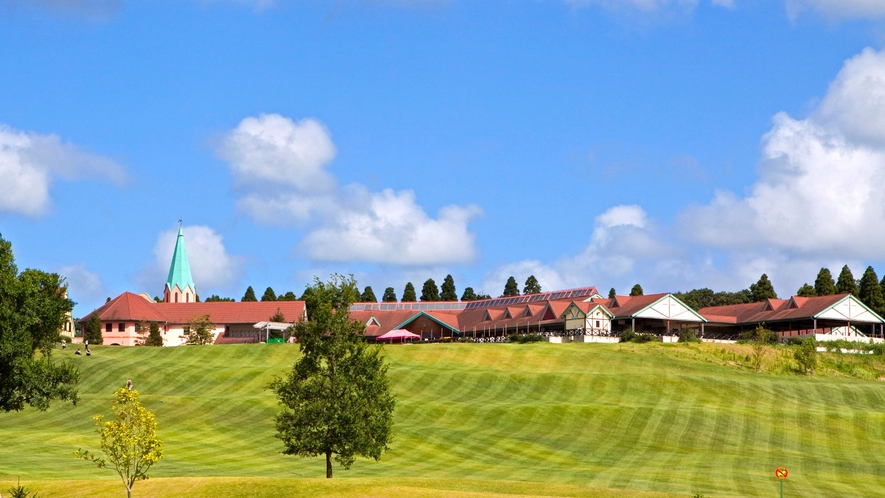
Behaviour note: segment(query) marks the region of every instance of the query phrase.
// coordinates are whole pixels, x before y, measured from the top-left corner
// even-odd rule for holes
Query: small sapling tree
[[[144,345],[149,346],[158,347],[162,347],[164,344],[163,339],[160,333],[159,326],[157,322],[150,322],[148,335],[145,341]]]
[[[209,319],[209,315],[203,315],[201,316],[195,316],[190,319],[184,330],[184,335],[179,336],[186,340],[186,344],[191,345],[199,345],[210,344],[213,339],[212,331],[216,327]]]
[[[768,346],[774,341],[776,336],[773,332],[762,325],[758,325],[755,329],[744,335],[744,339],[751,341],[752,347],[751,361],[756,372],[760,371],[763,362],[768,350]]]
[[[800,372],[806,375],[812,375],[817,366],[818,355],[817,350],[817,342],[813,337],[809,337],[800,343],[794,353],[794,359],[796,360]]]
[[[94,416],[100,437],[101,449],[106,459],[88,451],[78,450],[73,454],[79,458],[94,462],[100,468],[112,468],[117,472],[127,491],[127,497],[131,498],[133,484],[138,480],[148,479],[147,471],[162,457],[162,443],[156,435],[156,417],[140,404],[138,391],[121,388],[116,391],[117,400],[113,403],[114,420],[106,421],[102,415]]]

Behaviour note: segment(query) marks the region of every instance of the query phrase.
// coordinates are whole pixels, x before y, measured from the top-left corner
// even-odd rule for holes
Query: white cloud
[[[468,223],[483,213],[476,205],[442,207],[435,218],[428,215],[418,203],[414,192],[386,190],[374,193],[358,183],[339,188],[334,178],[325,168],[335,155],[336,150],[327,130],[317,120],[307,119],[296,122],[279,115],[263,115],[244,119],[237,128],[226,135],[218,150],[219,156],[228,162],[241,195],[237,202],[238,209],[260,223],[271,225],[297,224],[309,228],[298,249],[313,261],[378,263],[405,266],[429,266],[473,261],[476,256],[475,235],[468,230]]]
[[[75,265],[62,266],[57,272],[61,275],[65,277],[68,284],[68,293],[70,298],[76,302],[85,301],[95,301],[104,297],[105,291],[104,285],[99,275],[88,270],[83,262]]]
[[[3,180],[0,184],[0,211],[14,212],[33,217],[40,217],[49,209],[51,202],[49,193],[51,184],[56,178],[74,180],[82,177],[107,178],[117,183],[122,183],[125,179],[125,174],[120,166],[110,159],[88,153],[69,143],[63,143],[57,135],[42,135],[32,132],[16,130],[5,125],[0,125],[0,176]]]
[[[206,294],[207,289],[227,288],[238,282],[242,275],[243,259],[228,254],[221,235],[208,226],[193,225],[183,227],[185,242],[192,274],[198,293]],[[155,261],[143,274],[141,279],[146,285],[157,286],[150,291],[157,294],[162,289],[167,277],[177,237],[178,228],[172,228],[158,234],[154,250]]]
[[[885,17],[885,3],[881,0],[786,0],[786,4],[788,13],[791,18],[797,17],[802,11],[809,10],[816,11],[832,19],[861,18],[880,18]]]

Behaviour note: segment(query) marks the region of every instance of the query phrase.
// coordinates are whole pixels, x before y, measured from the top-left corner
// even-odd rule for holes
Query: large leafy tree
[[[881,316],[885,313],[885,297],[879,284],[878,277],[872,266],[869,266],[864,273],[860,281],[859,292],[858,298],[871,309]]]
[[[411,282],[407,282],[403,293],[402,302],[416,302],[417,298],[415,288]]]
[[[835,289],[837,294],[850,294],[856,297],[859,293],[857,284],[850,269],[849,269],[848,265],[844,265],[837,280]]]
[[[760,302],[770,298],[776,299],[777,295],[770,280],[767,275],[768,274],[763,273],[760,278],[755,284],[751,284],[750,289],[751,297],[753,302]]]
[[[384,292],[382,299],[383,302],[397,302],[397,297],[395,291],[393,287],[387,287]]]
[[[138,401],[139,395],[138,391],[121,388],[116,391],[117,400],[113,403],[114,420],[106,421],[102,415],[94,416],[100,437],[100,445],[105,458],[91,452],[79,450],[75,452],[75,456],[96,463],[99,468],[113,468],[121,479],[127,491],[127,497],[131,498],[132,488],[136,481],[150,478],[146,473],[163,456],[162,444],[156,433],[156,417]]]
[[[514,277],[510,276],[505,284],[504,290],[502,296],[503,297],[507,297],[516,296],[520,295],[519,289],[516,281]]]
[[[60,340],[59,333],[66,320],[66,314],[72,310],[73,302],[67,298],[64,278],[57,274],[31,269],[19,273],[14,261],[11,243],[0,237],[0,411],[19,411],[30,405],[44,411],[53,400],[77,402],[76,384],[79,379],[79,371],[70,364],[53,362],[51,355],[54,346]]]
[[[643,290],[640,284],[636,283],[631,289],[630,296],[642,296],[643,294]]]
[[[836,294],[836,289],[835,282],[829,269],[825,268],[821,268],[815,280],[814,289],[817,296],[823,296]]]
[[[262,302],[271,301],[276,301],[277,299],[276,293],[274,291],[271,287],[267,287],[261,299]]]
[[[461,297],[460,301],[474,301],[479,299],[477,295],[472,287],[466,287]]]
[[[378,301],[371,286],[366,286],[363,292],[360,297],[360,302],[369,302],[374,303]]]
[[[537,279],[534,275],[530,275],[527,279],[522,293],[526,295],[531,294],[537,294],[541,293],[542,289],[540,284]]]
[[[440,300],[445,301],[458,301],[455,284],[452,276],[449,273],[445,278],[443,283],[441,286]]]
[[[258,301],[253,288],[250,285],[245,292],[244,296],[241,300],[241,302],[256,302]]]
[[[333,476],[332,458],[347,470],[358,456],[378,460],[387,449],[391,436],[395,400],[390,391],[386,365],[379,346],[370,346],[362,340],[363,324],[351,319],[348,312],[356,284],[353,278],[334,274],[328,282],[316,280],[310,297],[314,311],[307,321],[299,322],[294,328],[302,354],[286,377],[275,379],[269,386],[275,393],[283,410],[275,416],[277,436],[285,445],[284,453],[304,457],[325,456],[326,478]]]

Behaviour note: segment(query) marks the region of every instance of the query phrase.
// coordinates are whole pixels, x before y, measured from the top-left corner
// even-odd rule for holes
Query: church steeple
[[[180,228],[178,234],[170,268],[164,292],[164,302],[196,302],[196,291],[191,272],[184,240],[183,229]]]

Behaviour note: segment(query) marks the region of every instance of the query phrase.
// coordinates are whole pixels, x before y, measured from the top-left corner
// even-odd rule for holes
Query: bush
[[[512,335],[508,338],[510,342],[523,344],[528,343],[539,342],[543,342],[546,340],[545,337],[539,334],[521,334],[519,335]]]
[[[620,342],[630,342],[634,340],[636,336],[636,333],[631,329],[633,328],[629,328],[620,333]]]
[[[798,365],[800,372],[806,375],[812,375],[817,365],[818,356],[817,349],[817,341],[813,338],[808,338],[803,341],[794,352],[794,358]]]
[[[684,329],[680,332],[678,342],[692,343],[696,343],[703,342],[698,338],[693,329]]]
[[[640,343],[655,342],[659,342],[662,340],[657,336],[650,333],[638,333],[632,340],[633,342]]]

